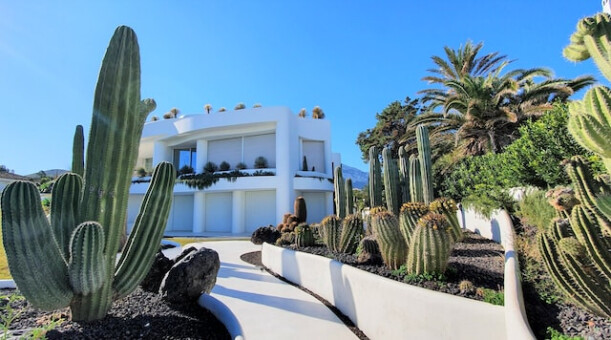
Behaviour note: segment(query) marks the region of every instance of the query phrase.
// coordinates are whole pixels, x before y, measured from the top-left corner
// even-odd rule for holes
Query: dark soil
[[[477,300],[484,300],[481,290],[461,291],[459,285],[461,281],[468,280],[476,287],[492,289],[500,292],[503,288],[504,264],[504,251],[502,246],[492,241],[470,232],[466,232],[465,241],[456,244],[451,254],[444,280],[409,280],[409,284]],[[527,283],[523,283],[524,298],[529,324],[538,339],[545,339],[547,328],[552,327],[569,336],[580,336],[586,339],[611,339],[611,319],[600,317],[574,305],[562,302],[550,304],[541,300],[534,287]],[[405,274],[398,271],[393,272],[381,265],[358,265],[354,255],[332,253],[324,246],[297,248],[291,244],[288,248],[327,257],[372,273],[401,282],[405,282]],[[242,259],[250,263],[261,266],[260,252],[254,252],[245,255]]]
[[[145,292],[139,288],[129,296],[119,301],[115,301],[111,310],[104,319],[87,323],[81,322],[64,321],[56,327],[45,334],[48,339],[231,339],[230,335],[224,325],[212,314],[195,303],[190,305],[170,306],[161,300],[161,295]],[[11,304],[13,309],[22,311],[18,318],[13,321],[10,326],[14,336],[20,337],[33,328],[39,328],[59,319],[69,320],[69,308],[54,312],[48,312],[32,309],[24,299]],[[2,316],[6,316],[6,299],[1,299],[0,303]],[[0,295],[16,294],[15,290],[2,289]]]

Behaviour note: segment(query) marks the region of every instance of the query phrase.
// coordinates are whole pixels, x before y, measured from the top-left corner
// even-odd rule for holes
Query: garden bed
[[[56,322],[55,326],[46,333],[46,339],[139,339],[143,338],[152,339],[231,339],[229,333],[224,325],[207,310],[197,305],[196,301],[189,305],[171,306],[162,301],[160,295],[146,292],[139,288],[126,298],[114,302],[111,310],[104,319],[87,323],[69,321],[69,308],[53,312],[48,312],[32,309],[24,299],[11,303],[12,308],[16,311],[22,310],[21,314],[11,322],[10,330],[15,331],[14,336],[21,337],[33,329],[41,331],[44,327]],[[17,293],[12,289],[1,289],[0,294],[6,298],[0,299],[1,313],[4,318],[7,314],[6,302],[8,296]]]

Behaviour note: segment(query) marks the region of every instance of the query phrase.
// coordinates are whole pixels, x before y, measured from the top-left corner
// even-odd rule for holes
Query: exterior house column
[[[245,192],[236,190],[237,191],[233,191],[232,198],[232,225],[231,230],[232,234],[240,234],[245,232],[245,218],[244,214],[245,204]]]
[[[203,233],[205,230],[205,200],[206,194],[202,191],[194,191],[193,208],[193,233]]]
[[[153,156],[153,167],[162,162],[165,161],[172,163],[173,161],[173,157],[171,148],[167,146],[165,142],[159,141],[155,141],[154,143]]]
[[[207,161],[207,155],[208,141],[206,140],[200,139],[202,140],[197,140],[196,145],[196,161],[194,167],[194,172],[199,173],[203,172],[204,167]]]

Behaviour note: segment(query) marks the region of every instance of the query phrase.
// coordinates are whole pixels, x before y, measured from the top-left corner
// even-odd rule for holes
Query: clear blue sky
[[[332,125],[332,149],[342,154],[344,164],[366,169],[355,141],[358,133],[375,125],[375,115],[393,101],[417,96],[416,92],[428,86],[421,79],[432,65],[430,56],[443,54],[443,46],[457,48],[468,40],[484,43],[483,53],[499,51],[515,61],[513,68],[549,67],[559,77],[574,77],[585,74],[600,76],[591,61],[576,64],[564,60],[561,53],[579,19],[601,11],[600,0],[525,1],[358,1],[311,0],[307,1],[98,1],[0,1],[0,163],[22,175],[45,169],[70,167],[74,126],[82,123],[88,136],[94,88],[100,63],[109,40],[117,25],[127,25],[134,28],[139,38],[142,62],[142,96],[155,98],[159,108],[151,114],[160,116],[174,106],[184,114],[202,113],[204,104],[209,103],[216,109],[222,107],[233,108],[237,103],[287,106],[297,113],[303,106],[310,112],[315,105],[321,105]]]

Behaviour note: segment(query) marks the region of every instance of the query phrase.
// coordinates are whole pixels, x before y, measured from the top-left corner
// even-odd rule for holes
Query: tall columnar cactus
[[[139,142],[146,116],[155,106],[152,100],[140,101],[140,59],[136,36],[130,28],[122,26],[115,31],[103,61],[96,89],[84,180],[78,174],[67,174],[59,178],[53,192],[50,222],[40,208],[40,199],[35,185],[24,182],[16,182],[6,187],[2,195],[2,222],[3,240],[11,273],[17,285],[26,298],[34,307],[50,310],[71,306],[73,320],[93,320],[103,318],[111,306],[113,299],[121,298],[133,291],[148,272],[162,236],[169,212],[176,171],[170,163],[161,163],[156,168],[131,234],[118,262],[116,258],[125,221],[131,176],[137,155]]]
[[[411,201],[410,196],[410,186],[409,163],[409,159],[406,151],[404,147],[399,147],[399,177],[401,192],[401,204],[406,203]]]
[[[430,212],[419,220],[418,225],[412,237],[408,252],[406,269],[409,274],[414,274],[418,275],[427,273],[431,274],[435,273],[442,274],[445,272],[449,259],[450,252],[453,244],[450,234],[450,227],[445,216],[436,213]]]
[[[575,303],[601,316],[611,317],[611,285],[609,284],[611,277],[602,274],[597,270],[596,263],[587,256],[585,248],[573,235],[572,226],[565,220],[556,219],[545,233],[539,234],[538,239],[539,250],[546,268],[555,284]]]
[[[429,207],[425,204],[421,202],[410,202],[402,205],[400,214],[399,219],[399,225],[401,233],[405,240],[407,247],[411,240],[413,233],[417,226],[418,220],[429,212]]]
[[[318,229],[322,240],[325,245],[333,252],[337,252],[339,248],[339,244],[341,232],[341,221],[336,215],[331,215],[326,217],[322,220],[320,225]]]
[[[84,141],[83,126],[77,124],[75,131],[73,142],[73,153],[72,166],[71,171],[76,174],[82,177],[84,174],[84,157],[83,159],[84,151]]]
[[[334,169],[334,179],[335,199],[335,203],[336,213],[340,219],[346,217],[346,204],[345,199],[346,201],[345,190],[345,185],[342,173],[342,168],[339,166]]]
[[[448,221],[451,227],[451,231],[452,241],[456,242],[460,241],[464,239],[464,234],[460,225],[456,214],[458,209],[455,201],[450,198],[441,197],[433,201],[430,205],[430,210],[437,213],[444,215]]]
[[[422,183],[421,170],[420,165],[420,161],[417,156],[411,155],[409,158],[409,185],[411,202],[423,202],[424,200],[423,196]]]
[[[424,202],[428,204],[434,199],[433,190],[433,186],[431,152],[428,130],[428,128],[422,125],[419,125],[416,130],[416,137],[417,141],[420,165],[420,173],[422,180],[422,194]]]
[[[405,263],[407,252],[407,248],[406,243],[399,229],[399,223],[395,215],[387,211],[382,211],[373,215],[371,221],[375,237],[376,237],[384,263],[387,267],[393,270],[398,268]]]
[[[599,13],[592,17],[587,17],[579,21],[577,25],[577,29],[570,38],[570,43],[563,51],[563,55],[568,59],[574,61],[584,61],[592,57],[598,68],[608,80],[611,80],[611,51],[609,39],[611,36],[611,16],[606,13]]]
[[[389,211],[398,216],[400,207],[399,200],[399,182],[397,166],[394,159],[392,159],[392,154],[390,148],[384,148],[382,152],[383,159],[384,165],[384,181],[386,201],[387,206]]]
[[[352,254],[356,251],[360,240],[363,234],[363,222],[361,218],[357,214],[353,214],[348,216],[342,221],[342,225],[339,244],[338,247],[338,252]]]
[[[307,221],[307,208],[305,199],[301,196],[300,196],[295,199],[294,204],[294,215],[297,217],[298,223],[302,223]]]
[[[295,237],[295,243],[297,247],[306,247],[315,245],[314,235],[312,229],[306,223],[302,223],[295,227],[294,231]]]
[[[376,147],[372,146],[369,150],[369,189],[370,207],[377,207],[383,205],[382,198],[382,177],[378,151]]]
[[[353,186],[351,177],[345,180],[345,194],[346,214],[349,215],[353,214],[355,209],[354,208]]]

